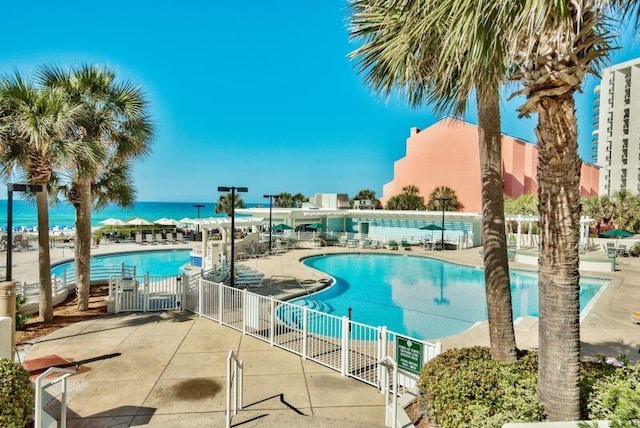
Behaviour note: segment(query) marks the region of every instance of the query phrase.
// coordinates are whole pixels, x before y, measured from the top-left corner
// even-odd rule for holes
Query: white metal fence
[[[188,280],[186,276],[170,277],[157,277],[147,274],[143,276],[134,276],[114,277],[109,280],[109,296],[114,299],[116,313],[121,312],[143,312],[182,309],[183,293],[182,280]]]
[[[281,348],[338,371],[345,376],[349,376],[380,388],[384,373],[377,363],[389,355],[396,360],[395,341],[398,334],[387,330],[385,327],[374,327],[297,305],[209,281],[199,279],[182,282],[187,285],[184,290],[184,309],[213,320]],[[423,364],[441,352],[441,344],[412,339],[415,342],[422,342],[424,351]],[[418,376],[405,374],[399,377],[399,386],[408,387],[414,386]]]
[[[154,277],[147,275],[140,277],[119,277],[110,279],[110,295],[114,300],[116,312],[127,311],[151,311],[185,309],[298,355],[340,372],[344,376],[352,377],[380,388],[385,374],[382,367],[377,363],[388,357],[398,360],[395,343],[399,335],[382,327],[374,327],[291,303],[195,277],[184,275],[176,277]],[[414,342],[423,343],[423,365],[441,352],[441,344],[422,341],[418,339],[408,338]],[[419,376],[400,372],[397,386],[409,388],[414,387]]]

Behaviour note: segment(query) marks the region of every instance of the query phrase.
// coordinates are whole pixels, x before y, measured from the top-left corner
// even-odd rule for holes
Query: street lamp
[[[17,184],[7,183],[8,198],[7,199],[7,243],[6,266],[6,276],[5,281],[12,281],[12,258],[13,222],[12,214],[13,196],[13,191],[18,191],[28,193],[40,192],[44,189],[42,185],[23,184]]]
[[[444,232],[445,228],[444,226],[445,214],[445,210],[446,202],[450,201],[453,198],[445,197],[440,197],[435,199],[440,202],[442,209],[442,225],[441,246],[441,250],[445,251]]]
[[[197,217],[199,220],[200,216],[200,209],[205,207],[205,205],[201,204],[193,204],[192,207],[197,208]]]
[[[197,217],[199,220],[200,216],[200,209],[205,207],[205,205],[201,204],[194,204],[191,206],[197,209]],[[196,223],[196,239],[194,239],[194,241],[198,239],[199,231],[199,223]]]
[[[230,284],[232,288],[234,285],[234,244],[235,238],[234,234],[235,228],[235,192],[244,193],[248,192],[248,187],[224,186],[219,186],[218,189],[219,192],[231,192],[231,210],[230,214],[231,220],[231,250],[230,259],[231,257],[230,266]]]
[[[268,194],[263,195],[264,198],[269,198],[269,229],[269,253],[273,252],[272,251],[272,212],[273,198],[277,197],[279,195]]]

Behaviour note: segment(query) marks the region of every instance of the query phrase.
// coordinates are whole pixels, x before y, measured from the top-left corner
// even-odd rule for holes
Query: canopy
[[[323,229],[323,230],[327,227],[321,223],[314,223],[307,226],[308,229]]]
[[[154,224],[144,219],[137,217],[136,217],[124,222],[128,225],[145,226],[152,225]]]
[[[125,222],[119,219],[113,218],[109,218],[104,220],[99,222],[99,223],[104,225],[107,226],[116,226],[123,225],[126,223]]]
[[[622,237],[622,238],[634,236],[634,233],[626,230],[620,229],[613,229],[600,234],[606,237],[617,237],[615,238]]]
[[[272,228],[273,231],[278,231],[289,230],[293,229],[292,227],[283,223],[279,223],[281,224],[274,225]]]
[[[176,226],[180,224],[177,220],[169,218],[162,218],[155,220],[153,223],[166,226]]]
[[[421,230],[429,230],[433,231],[438,230],[446,230],[442,227],[434,224],[429,224],[429,225],[418,228]]]

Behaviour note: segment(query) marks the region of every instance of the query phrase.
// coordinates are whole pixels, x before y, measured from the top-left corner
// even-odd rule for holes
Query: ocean
[[[152,221],[165,217],[179,220],[186,217],[196,218],[198,211],[193,205],[198,204],[205,205],[200,210],[200,217],[225,216],[220,214],[214,214],[216,203],[188,202],[136,202],[132,208],[126,210],[116,206],[110,206],[102,210],[92,212],[92,227],[101,227],[100,221],[110,218],[117,218],[125,221],[133,217],[140,217]],[[37,226],[37,211],[35,203],[14,198],[13,205],[13,228],[31,228]],[[50,228],[56,227],[63,228],[68,227],[73,229],[75,221],[75,210],[71,205],[65,202],[60,202],[49,209],[50,221]],[[0,200],[0,228],[6,229],[7,221],[7,200]],[[245,204],[250,208],[256,204]]]

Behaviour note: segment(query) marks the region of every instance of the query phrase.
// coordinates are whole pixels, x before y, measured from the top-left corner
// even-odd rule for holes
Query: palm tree
[[[309,201],[309,198],[300,193],[297,193],[292,196],[293,203],[294,201],[294,206],[298,208],[301,208],[303,203]]]
[[[20,169],[31,183],[42,185],[46,190],[54,170],[64,162],[64,156],[79,151],[81,147],[73,138],[73,130],[82,109],[77,106],[70,104],[62,91],[51,89],[40,89],[27,81],[17,72],[14,76],[4,79],[0,83],[0,101],[3,113],[1,126],[3,130],[0,142],[3,172],[7,177]],[[53,320],[52,288],[50,268],[49,235],[48,190],[36,193],[38,224],[39,265],[39,313],[45,323]]]
[[[400,91],[414,107],[430,102],[440,111],[452,109],[458,113],[463,113],[470,94],[475,90],[478,109],[479,145],[482,185],[484,266],[492,358],[502,361],[513,361],[516,357],[516,346],[512,312],[502,182],[500,113],[499,108],[499,87],[506,77],[508,63],[504,60],[505,34],[498,28],[487,31],[493,17],[499,10],[481,10],[486,22],[478,22],[473,26],[464,26],[463,21],[451,22],[449,16],[457,7],[472,14],[477,11],[470,2],[414,0],[350,0],[353,11],[351,37],[364,40],[363,45],[352,53],[352,57],[359,58],[358,69],[365,74],[367,83],[377,92],[390,96],[393,91]]]
[[[367,200],[372,201],[373,205],[375,209],[381,209],[382,205],[380,201],[376,196],[376,192],[372,190],[368,189],[362,189],[357,193],[351,201],[351,207],[353,208],[355,200]]]
[[[295,203],[295,202],[292,195],[291,194],[286,192],[282,192],[275,197],[274,206],[274,207],[283,208],[290,208],[294,207]]]
[[[91,191],[98,178],[115,165],[120,165],[144,158],[149,154],[153,130],[147,110],[147,102],[140,89],[128,82],[118,83],[114,72],[105,67],[84,65],[69,71],[56,67],[43,67],[38,74],[43,86],[62,89],[71,101],[82,106],[85,112],[78,125],[81,132],[85,150],[77,154],[71,166],[71,184],[68,194],[69,202],[76,208],[76,248],[75,257],[76,285],[78,292],[78,310],[88,310],[90,283],[91,215],[95,195]]]
[[[409,185],[404,187],[401,194],[391,197],[387,202],[386,210],[425,210],[424,198],[419,195],[419,189],[414,185]]]
[[[225,213],[229,216],[231,216],[231,213],[236,209],[245,207],[245,205],[240,194],[235,194],[235,200],[233,200],[234,196],[231,192],[226,194],[220,195],[218,202],[216,205],[215,212],[218,213]]]
[[[442,204],[444,201],[444,210],[449,211],[458,211],[461,205],[458,200],[456,195],[455,190],[445,186],[439,186],[434,189],[431,193],[427,205],[427,210],[442,210],[443,208]]]

